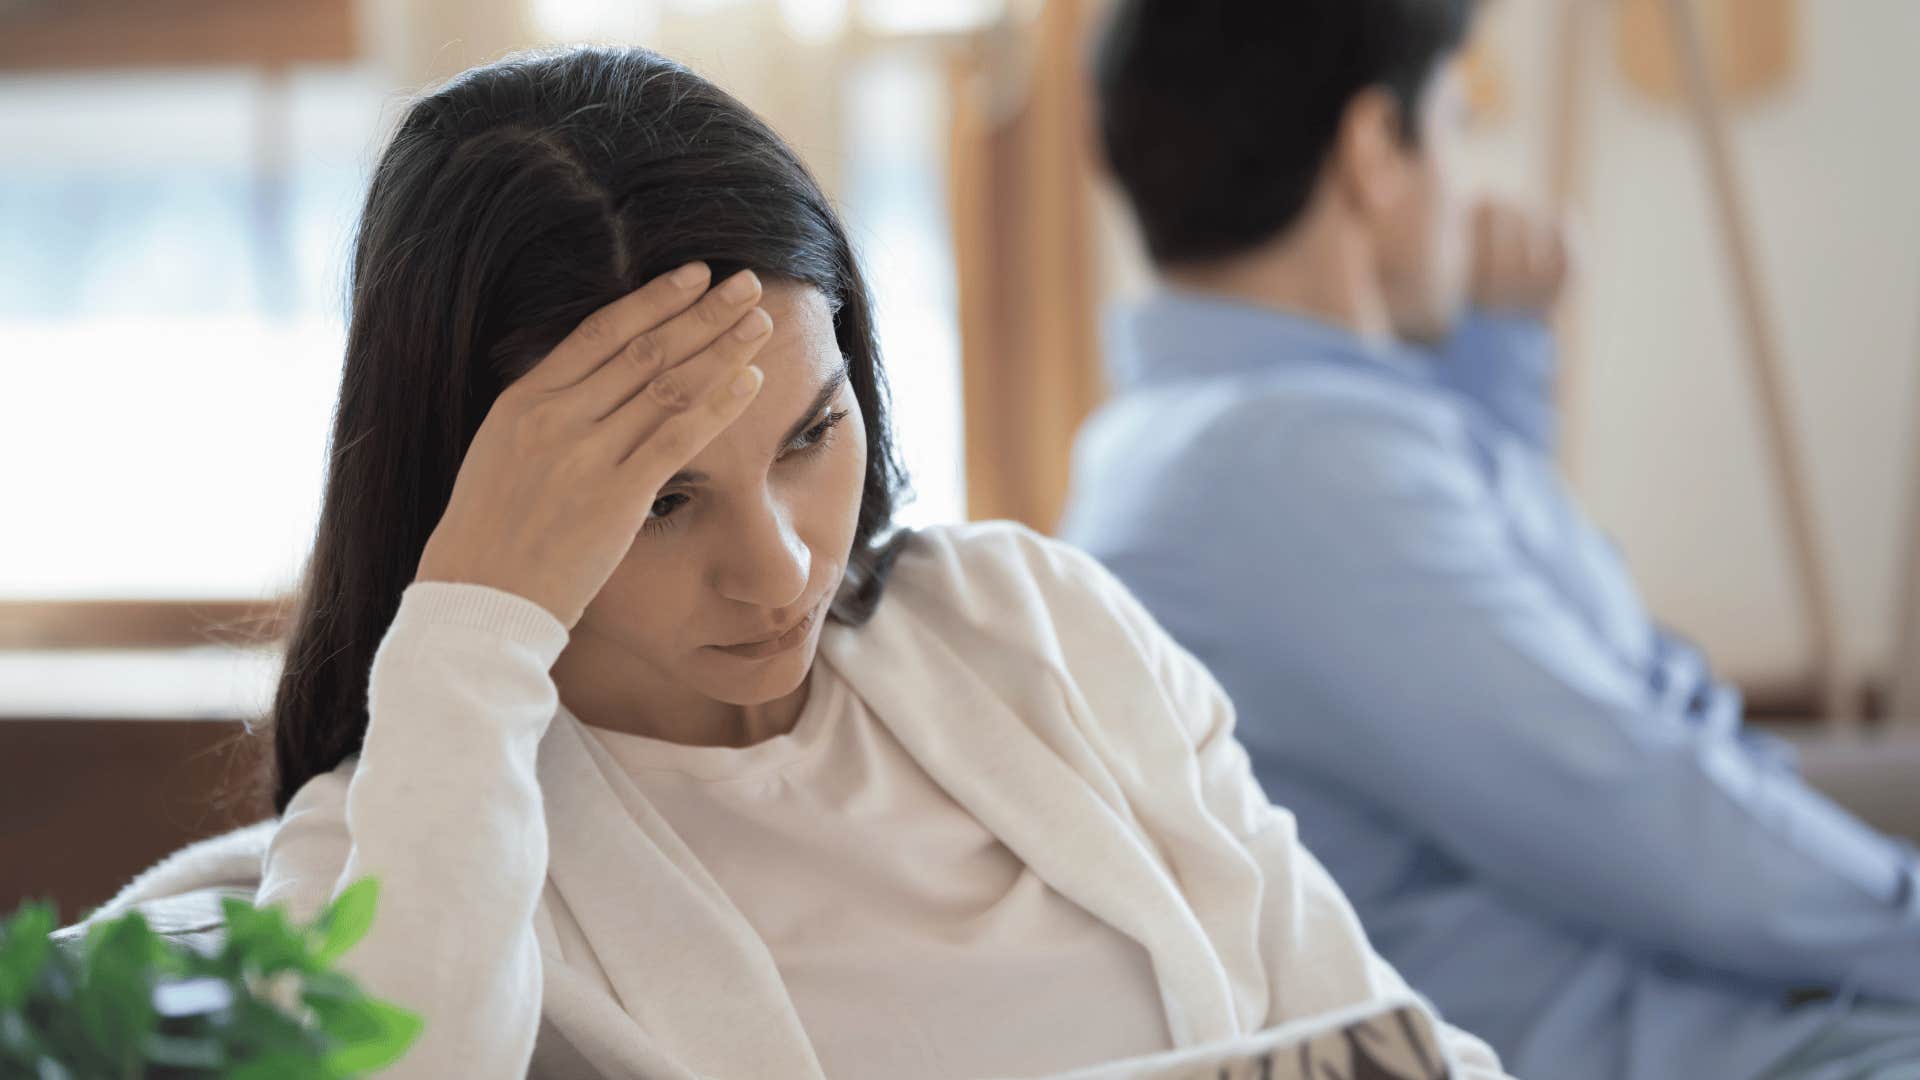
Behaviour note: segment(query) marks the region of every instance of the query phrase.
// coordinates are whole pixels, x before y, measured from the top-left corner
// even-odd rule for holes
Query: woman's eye
[[[847,415],[845,410],[832,412],[804,432],[792,445],[789,452],[799,452],[815,449],[825,444],[829,439],[833,430]]]
[[[659,496],[651,505],[648,518],[643,527],[650,529],[665,527],[670,516],[688,501],[688,496],[678,493]]]

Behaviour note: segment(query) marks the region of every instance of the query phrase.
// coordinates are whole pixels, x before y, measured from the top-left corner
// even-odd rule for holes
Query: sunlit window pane
[[[0,533],[0,596],[47,598],[251,597],[276,593],[292,582],[312,531],[342,340],[342,265],[380,115],[381,95],[362,71],[306,71],[273,83],[251,72],[23,77],[0,81],[0,457],[0,490],[11,519]]]
[[[852,71],[846,95],[849,224],[876,298],[880,332],[893,394],[895,435],[913,480],[916,497],[900,514],[903,523],[915,525],[965,519],[965,501],[956,287],[946,206],[943,127],[945,83],[939,71],[921,62],[917,53],[883,53]]]
[[[862,22],[873,32],[887,34],[911,34],[961,31],[985,25],[997,19],[1006,7],[1005,0],[862,0],[860,11]]]

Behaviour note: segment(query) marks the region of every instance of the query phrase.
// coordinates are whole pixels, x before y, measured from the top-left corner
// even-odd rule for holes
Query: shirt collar
[[[1115,306],[1107,315],[1109,375],[1117,391],[1162,381],[1259,373],[1293,363],[1330,363],[1374,372],[1389,378],[1431,381],[1430,365],[1416,350],[1400,345],[1379,346],[1342,327],[1307,316],[1217,296],[1163,287],[1140,301]]]

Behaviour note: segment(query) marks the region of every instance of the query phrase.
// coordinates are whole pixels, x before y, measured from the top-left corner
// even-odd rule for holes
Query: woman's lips
[[[817,615],[819,604],[793,627],[776,637],[760,641],[741,644],[711,647],[727,654],[746,659],[763,659],[786,651],[800,644],[806,637]]]

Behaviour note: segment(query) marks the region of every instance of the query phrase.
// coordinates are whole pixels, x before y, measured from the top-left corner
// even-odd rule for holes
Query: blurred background
[[[275,672],[276,601],[295,583],[315,519],[343,334],[343,268],[360,196],[388,128],[411,93],[514,48],[581,40],[642,43],[689,63],[757,108],[805,157],[844,209],[875,286],[901,444],[917,488],[907,523],[1008,516],[1050,530],[1060,509],[1073,430],[1100,398],[1100,311],[1149,283],[1132,238],[1091,157],[1081,59],[1100,0],[0,0],[0,756],[0,912],[30,894],[53,896],[70,918],[179,843],[267,814],[233,785],[252,767],[246,724],[267,708]],[[1920,405],[1920,151],[1902,107],[1920,92],[1920,5],[1907,0],[1692,0],[1711,73],[1712,102],[1692,93],[1662,0],[1493,0],[1468,63],[1476,111],[1473,170],[1489,188],[1575,214],[1583,243],[1580,276],[1561,314],[1566,467],[1584,504],[1618,542],[1659,617],[1701,643],[1767,719],[1812,727],[1889,725],[1920,711],[1898,677],[1912,667]]]

